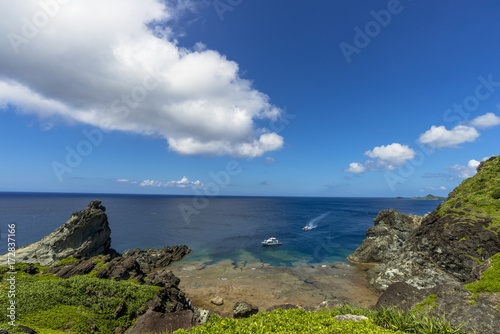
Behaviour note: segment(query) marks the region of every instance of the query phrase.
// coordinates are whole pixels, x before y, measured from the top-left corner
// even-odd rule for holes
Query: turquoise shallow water
[[[185,261],[199,261],[210,264],[226,261],[242,262],[256,260],[276,266],[291,266],[341,262],[360,245],[365,237],[366,229],[373,225],[373,219],[380,210],[394,208],[406,214],[424,214],[435,209],[441,201],[428,201],[379,198],[306,198],[284,197],[219,197],[203,200],[190,197],[133,195],[73,194],[54,194],[0,193],[0,208],[2,223],[2,245],[4,245],[7,223],[17,223],[17,247],[37,241],[65,222],[73,212],[84,209],[91,200],[100,199],[106,207],[112,234],[112,247],[121,252],[130,248],[160,248],[168,245],[187,244],[193,251]],[[284,245],[265,248],[259,243],[269,237],[277,237]],[[314,228],[308,231],[301,230],[306,225]]]

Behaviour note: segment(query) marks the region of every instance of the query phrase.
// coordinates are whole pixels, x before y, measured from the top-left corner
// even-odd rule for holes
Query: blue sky
[[[117,0],[74,2],[63,0],[0,2],[0,141],[0,191],[23,191],[210,195],[319,196],[416,196],[431,193],[444,196],[466,178],[474,175],[478,162],[500,152],[500,3],[493,1],[372,1],[351,3],[347,1],[243,0],[193,1]]]

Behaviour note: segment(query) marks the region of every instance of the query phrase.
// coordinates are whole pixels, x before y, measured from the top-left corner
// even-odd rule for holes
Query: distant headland
[[[413,197],[409,198],[403,197],[397,197],[394,199],[405,199],[422,200],[445,200],[448,198],[444,197],[437,196],[430,194],[426,195],[428,196],[422,197]]]

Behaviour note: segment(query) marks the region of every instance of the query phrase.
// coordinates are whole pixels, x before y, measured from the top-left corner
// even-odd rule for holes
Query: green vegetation
[[[74,264],[79,262],[79,260],[73,257],[68,257],[58,262],[57,264],[53,265],[53,267],[56,266],[63,265],[67,265]]]
[[[466,285],[463,287],[474,293],[480,293],[485,292],[487,293],[500,292],[500,252],[491,258],[492,263],[490,267],[482,274],[482,278],[478,281]]]
[[[444,200],[448,199],[445,197],[441,197],[430,194],[426,195],[428,196],[422,197],[413,197],[410,199],[423,200]]]
[[[415,304],[415,308],[416,312],[421,313],[428,312],[435,308],[437,306],[439,306],[440,305],[435,302],[438,297],[437,295],[433,294],[432,293],[429,297],[420,303],[416,305]]]
[[[459,329],[454,329],[442,319],[419,316],[412,312],[406,313],[399,311],[385,309],[369,310],[357,308],[348,305],[343,307],[315,312],[309,312],[298,309],[284,311],[280,309],[270,312],[261,313],[245,319],[235,319],[221,318],[215,315],[211,317],[209,323],[192,329],[191,331],[179,330],[175,334],[228,333],[356,333],[433,333],[438,334],[451,333],[455,334],[464,333]],[[370,319],[360,322],[348,321],[339,322],[332,318],[340,314],[347,314],[364,315]]]
[[[158,292],[159,287],[141,285],[128,282],[120,282],[84,276],[75,276],[68,279],[58,278],[50,274],[31,276],[21,271],[27,266],[23,264],[16,264],[17,269],[15,291],[16,323],[33,328],[40,333],[59,333],[59,331],[75,333],[113,333],[116,327],[128,328],[136,317],[147,310],[147,301],[153,298]],[[9,305],[8,293],[9,289],[9,282],[4,279],[11,277],[6,267],[1,267],[0,272],[4,278],[0,284],[0,305],[3,310]],[[0,328],[10,328],[6,312],[0,312]]]
[[[500,156],[491,158],[485,163],[480,172],[473,177],[465,180],[454,191],[452,197],[441,205],[438,212],[438,216],[453,215],[462,215],[466,214],[469,220],[477,220],[489,217],[493,220],[488,228],[496,227],[500,227]]]

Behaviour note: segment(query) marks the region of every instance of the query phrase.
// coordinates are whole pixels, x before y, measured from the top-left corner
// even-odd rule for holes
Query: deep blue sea
[[[18,247],[40,240],[66,221],[72,213],[84,209],[91,200],[100,199],[105,207],[111,229],[112,247],[120,252],[130,248],[161,248],[165,246],[185,244],[193,250],[185,261],[200,261],[210,264],[230,260],[238,262],[256,259],[274,266],[289,266],[341,262],[361,244],[364,239],[367,228],[373,225],[373,219],[380,210],[394,208],[406,214],[424,214],[435,209],[441,201],[428,201],[379,198],[308,198],[286,197],[219,197],[207,199],[188,197],[148,195],[69,194],[11,193],[0,193],[0,209],[2,249],[0,253],[6,253],[7,223],[17,223],[16,239]],[[282,242],[282,246],[264,247],[259,243],[268,237],[276,237]],[[301,229],[307,225],[313,228],[309,232]]]

